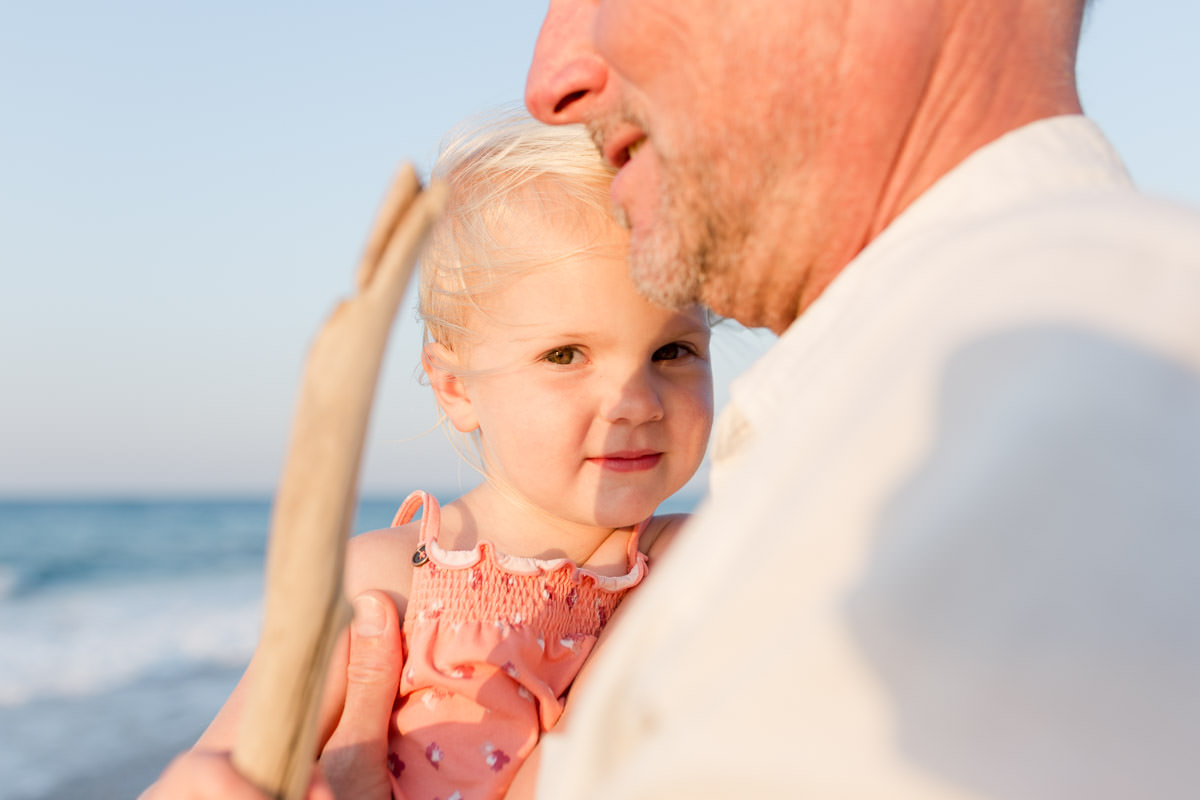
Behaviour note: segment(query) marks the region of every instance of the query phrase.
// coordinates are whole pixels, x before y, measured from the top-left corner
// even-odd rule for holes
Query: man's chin
[[[698,267],[672,254],[666,254],[660,250],[647,251],[635,246],[630,252],[630,268],[633,281],[640,293],[652,302],[673,310],[680,310],[690,307],[700,301],[702,282]]]

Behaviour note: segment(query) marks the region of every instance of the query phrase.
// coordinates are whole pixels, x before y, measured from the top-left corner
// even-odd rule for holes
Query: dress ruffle
[[[395,712],[388,762],[396,798],[499,798],[543,731],[553,726],[561,714],[565,694],[623,596],[646,574],[646,557],[636,549],[643,523],[629,535],[627,574],[606,577],[581,568],[568,559],[543,560],[505,555],[486,541],[467,551],[446,551],[436,543],[441,514],[435,498],[416,491],[403,503],[393,525],[407,523],[422,505],[421,557],[414,560],[413,582],[404,620],[406,659]]]

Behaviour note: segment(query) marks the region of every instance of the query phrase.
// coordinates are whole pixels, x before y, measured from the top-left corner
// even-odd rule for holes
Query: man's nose
[[[565,124],[585,121],[588,110],[604,90],[608,77],[607,65],[593,47],[592,38],[595,4],[589,0],[552,0],[538,38],[526,83],[525,102],[530,113],[539,120],[552,124]]]

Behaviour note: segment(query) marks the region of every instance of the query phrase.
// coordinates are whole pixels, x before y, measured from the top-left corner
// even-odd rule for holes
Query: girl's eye
[[[674,342],[661,347],[655,351],[652,357],[652,361],[665,361],[676,360],[694,354],[694,351],[688,346],[678,342]]]
[[[562,347],[550,351],[543,356],[544,360],[550,363],[560,365],[568,365],[576,362],[582,355],[578,349],[574,347]]]

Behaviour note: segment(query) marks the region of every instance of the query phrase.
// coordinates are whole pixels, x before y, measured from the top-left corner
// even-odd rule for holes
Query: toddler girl
[[[607,210],[610,177],[583,130],[551,127],[514,115],[468,131],[444,147],[433,175],[450,184],[450,201],[422,260],[419,304],[427,338],[421,361],[446,422],[473,440],[483,483],[444,507],[425,492],[413,492],[400,508],[392,528],[355,537],[348,550],[346,588],[350,597],[372,587],[388,591],[404,618],[405,659],[387,755],[393,794],[410,800],[501,797],[520,764],[560,715],[565,694],[613,611],[681,524],[681,516],[654,517],[654,509],[692,476],[701,461],[712,418],[709,330],[704,309],[665,310],[640,297],[625,266],[627,237]],[[229,744],[237,705],[231,701],[199,743],[203,747]],[[335,665],[330,681],[345,683]],[[322,724],[327,736],[337,713]]]

